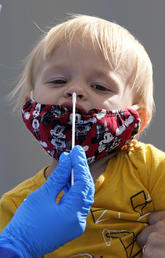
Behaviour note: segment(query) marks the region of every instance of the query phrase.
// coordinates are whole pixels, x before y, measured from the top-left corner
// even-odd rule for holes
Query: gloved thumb
[[[70,181],[71,171],[72,167],[71,166],[71,160],[69,156],[69,153],[63,152],[65,153],[62,153],[59,159],[59,164],[51,175],[47,180],[43,186],[43,188],[45,187],[48,192],[52,195],[53,192],[55,198],[57,196],[65,187]]]
[[[72,203],[77,203],[80,204],[81,202],[83,207],[84,205],[88,207],[93,203],[94,199],[94,193],[95,189],[94,188],[94,184],[87,162],[85,153],[82,147],[77,145],[76,145],[70,153],[69,155],[72,163],[72,167],[74,172],[74,184],[66,195],[64,195],[60,202],[62,202],[61,203],[66,201],[68,203],[70,199]]]

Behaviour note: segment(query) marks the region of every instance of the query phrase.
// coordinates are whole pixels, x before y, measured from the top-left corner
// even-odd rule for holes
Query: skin
[[[162,211],[158,212],[153,212],[149,217],[149,226],[147,227],[138,235],[137,240],[137,241],[142,248],[144,248],[143,251],[143,258],[149,258],[147,257],[156,258],[161,258],[165,257],[165,211]]]
[[[58,47],[52,56],[47,61],[43,62],[35,79],[34,92],[34,99],[40,103],[62,105],[65,103],[72,105],[72,93],[76,91],[77,97],[77,103],[79,108],[86,112],[94,108],[115,109],[131,107],[134,103],[133,101],[134,97],[132,90],[129,84],[130,72],[132,69],[132,62],[127,62],[127,66],[121,64],[118,70],[112,70],[103,57],[98,47],[93,48],[93,47],[89,41],[83,44],[79,41],[75,41],[69,46],[65,43]],[[97,161],[89,167],[95,182],[104,171],[111,156],[108,156]],[[57,161],[53,160],[46,172],[46,177],[48,177],[54,170],[57,165]]]

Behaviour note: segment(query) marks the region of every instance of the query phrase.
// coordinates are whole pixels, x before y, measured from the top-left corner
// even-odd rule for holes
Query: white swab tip
[[[76,94],[77,93],[73,92],[72,97],[72,102],[75,103],[76,101]]]

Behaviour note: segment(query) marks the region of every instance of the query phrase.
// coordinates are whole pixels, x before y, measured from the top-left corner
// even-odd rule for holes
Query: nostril
[[[82,99],[84,97],[83,94],[80,94],[76,93],[77,98]],[[72,93],[70,93],[66,94],[70,97],[72,97]]]
[[[77,94],[77,98],[82,99],[83,97],[83,95],[79,94]]]
[[[76,93],[77,95],[76,94],[77,98],[82,99],[84,98],[84,95],[79,93]]]
[[[70,97],[72,97],[72,93],[70,93],[66,94]]]

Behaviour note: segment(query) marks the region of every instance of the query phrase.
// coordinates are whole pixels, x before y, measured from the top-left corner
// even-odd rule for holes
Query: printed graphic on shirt
[[[130,197],[131,205],[133,210],[139,214],[139,218],[136,220],[142,222],[147,222],[147,216],[151,213],[148,211],[152,211],[152,201],[150,196],[148,192],[148,196],[146,196],[146,194],[143,190]]]
[[[110,219],[110,215],[107,214],[107,211],[109,210],[101,209],[92,209],[90,210],[91,214],[94,224],[97,224],[103,221],[109,220]]]
[[[134,232],[130,232],[125,230],[111,230],[107,228],[104,228],[102,232],[103,238],[105,242],[107,247],[109,246],[110,248],[113,239],[117,239],[121,241],[120,242],[124,249],[126,254],[126,257],[131,258],[136,257],[141,253],[141,249],[139,247],[135,246],[136,238]]]
[[[126,256],[126,257],[131,258],[136,257],[141,254],[142,250],[140,248],[136,243],[136,237],[135,232],[131,232],[124,228],[120,230],[118,229],[116,230],[108,228],[103,228],[102,232],[102,236],[106,246],[107,247],[111,248],[113,239],[114,240],[119,240],[121,245],[124,249]],[[130,197],[130,202],[132,209],[137,215],[137,217],[135,217],[135,221],[137,221],[141,223],[147,223],[148,216],[152,210],[152,201],[150,196],[148,192],[147,195],[144,190],[141,190]],[[118,211],[112,211],[104,209],[98,209],[92,208],[90,212],[91,212],[91,216],[94,224],[103,223],[112,220],[116,219],[116,223],[118,223],[118,220],[128,220],[128,219],[125,213]]]
[[[111,211],[103,209],[92,209],[90,210],[92,218],[92,219],[94,223],[94,224],[98,224],[98,223],[112,219],[120,219],[121,217],[121,212]]]
[[[124,229],[122,230],[112,230],[108,228],[103,228],[102,232],[102,236],[105,243],[105,246],[111,248],[112,241],[117,239],[124,250],[125,253],[127,258],[131,258],[136,257],[141,253],[141,249],[136,245],[135,246],[136,240],[136,236],[134,232],[128,232],[130,231]],[[104,222],[112,219],[116,219],[117,220],[121,218],[121,213],[119,212],[110,211],[103,209],[96,209],[92,208],[91,210],[91,214],[93,221],[95,225],[99,223],[103,223]]]

